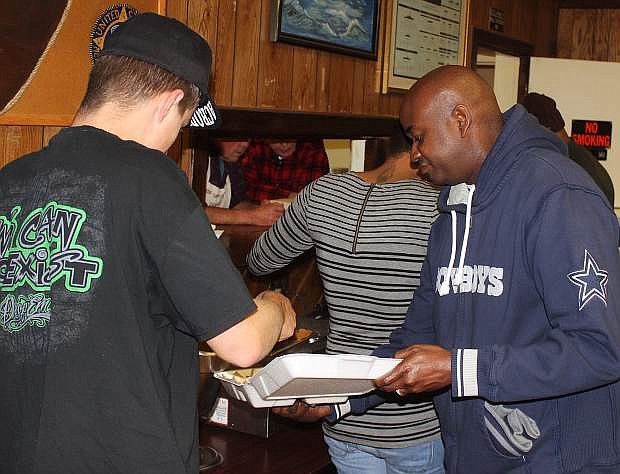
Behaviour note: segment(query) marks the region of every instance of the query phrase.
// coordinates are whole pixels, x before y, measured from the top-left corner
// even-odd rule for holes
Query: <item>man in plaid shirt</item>
[[[322,141],[312,142],[279,142],[265,141],[263,142],[253,142],[248,148],[241,161],[244,171],[244,176],[246,188],[246,199],[259,203],[267,200],[293,197],[312,181],[329,172],[329,163]]]

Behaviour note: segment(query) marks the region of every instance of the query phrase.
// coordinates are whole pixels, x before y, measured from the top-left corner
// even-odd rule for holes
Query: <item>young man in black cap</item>
[[[183,125],[216,126],[220,118],[207,93],[211,54],[208,43],[176,20],[144,13],[119,26],[107,40],[91,74],[88,89],[73,126],[60,132],[45,149],[18,159],[0,171],[0,381],[0,471],[4,473],[194,473],[198,471],[198,432],[197,417],[198,357],[197,340],[206,340],[219,356],[243,367],[262,359],[278,339],[292,335],[296,320],[288,299],[270,291],[252,300],[224,249],[218,244],[203,210],[181,171],[164,155]]]
[[[556,106],[556,102],[552,98],[542,94],[531,92],[524,97],[522,104],[530,114],[534,115],[542,125],[550,130],[564,142],[567,146],[569,158],[581,166],[591,177],[603,192],[609,201],[611,206],[614,207],[614,188],[612,180],[606,170],[592,154],[588,149],[578,144],[569,137],[565,129],[565,122]]]

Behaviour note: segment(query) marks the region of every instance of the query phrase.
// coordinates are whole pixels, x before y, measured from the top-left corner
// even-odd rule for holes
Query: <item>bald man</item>
[[[439,196],[440,215],[433,226],[420,284],[403,326],[393,332],[389,344],[376,349],[375,355],[404,359],[395,369],[375,382],[381,390],[340,407],[340,413],[361,413],[395,392],[403,397],[422,392],[434,392],[446,451],[446,468],[449,473],[477,474],[536,473],[620,473],[620,258],[617,248],[618,222],[605,196],[575,163],[565,159],[563,143],[518,105],[501,115],[493,92],[477,74],[459,66],[439,67],[417,82],[409,91],[401,107],[400,122],[413,140],[411,162],[425,180],[444,186]]]

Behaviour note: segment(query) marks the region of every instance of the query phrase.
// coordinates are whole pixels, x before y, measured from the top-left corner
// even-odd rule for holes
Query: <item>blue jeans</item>
[[[403,448],[377,448],[342,441],[326,436],[324,438],[329,450],[330,458],[340,474],[441,474],[446,473],[443,466],[444,454],[444,448],[440,439]]]

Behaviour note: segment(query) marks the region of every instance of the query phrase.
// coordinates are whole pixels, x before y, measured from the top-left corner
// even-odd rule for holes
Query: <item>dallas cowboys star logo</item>
[[[600,269],[597,263],[587,250],[585,250],[583,269],[568,274],[567,276],[572,283],[579,287],[579,312],[592,298],[600,298],[606,306],[606,302],[607,294],[606,287],[608,279],[608,272]]]

